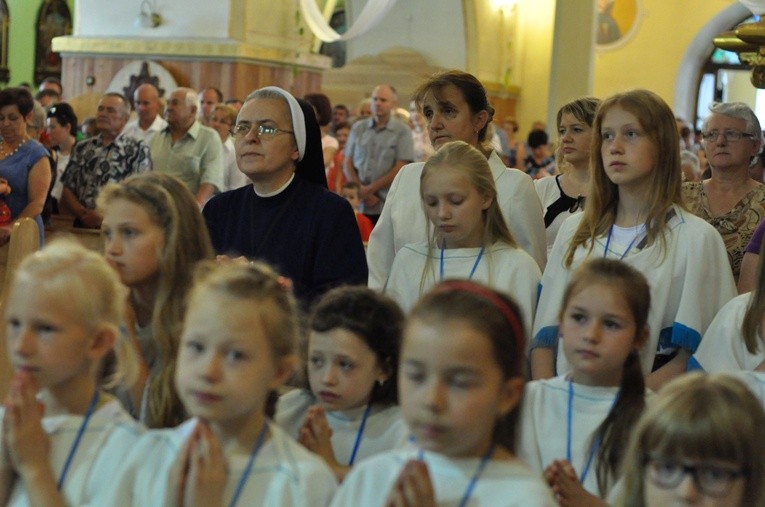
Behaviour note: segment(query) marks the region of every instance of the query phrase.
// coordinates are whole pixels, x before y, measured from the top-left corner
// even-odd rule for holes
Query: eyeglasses
[[[745,137],[748,138],[753,139],[755,136],[751,134],[740,131],[730,130],[726,130],[723,132],[716,131],[706,132],[702,132],[701,136],[704,141],[709,142],[716,142],[719,136],[722,135],[726,142],[735,142],[740,140]]]
[[[237,123],[230,131],[231,135],[236,138],[240,138],[246,136],[254,129],[257,137],[261,139],[270,139],[281,133],[286,133],[293,134],[293,131],[282,129],[264,124],[260,124],[256,126],[245,122]]]
[[[744,471],[723,466],[698,464],[690,465],[673,460],[646,456],[645,461],[647,468],[647,475],[653,484],[663,489],[671,489],[677,487],[684,479],[687,474],[691,474],[697,488],[703,494],[714,497],[719,497],[728,494],[735,480],[744,475]]]

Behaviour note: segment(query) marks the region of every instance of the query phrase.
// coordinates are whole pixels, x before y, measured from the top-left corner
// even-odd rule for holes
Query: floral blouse
[[[703,182],[685,182],[683,186],[683,195],[686,205],[691,212],[708,222],[721,234],[726,248],[735,280],[738,282],[742,258],[746,247],[756,227],[765,216],[765,185],[759,185],[752,190],[727,213],[716,216],[711,214],[708,198],[704,190]]]

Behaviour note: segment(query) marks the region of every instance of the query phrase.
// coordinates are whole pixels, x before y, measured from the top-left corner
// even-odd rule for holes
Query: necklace
[[[235,506],[242,492],[251,472],[254,461],[261,447],[268,432],[268,423],[264,420],[263,426],[251,451],[249,459],[244,470],[229,504],[229,507]]]
[[[61,490],[67,475],[70,466],[73,460],[85,431],[98,403],[100,395],[97,388],[87,409],[81,424],[65,461],[61,474],[57,483],[57,490]]]
[[[492,443],[488,450],[482,457],[467,487],[459,504],[460,507],[465,507],[468,503],[468,501],[481,475],[491,458],[495,450],[496,445]],[[421,447],[418,453],[418,461],[424,461],[424,457],[425,451]]]
[[[7,158],[11,157],[16,154],[19,150],[30,138],[24,138],[16,147],[13,151],[9,152],[6,149],[6,144],[4,140],[0,140],[0,152],[3,156],[3,158]]]

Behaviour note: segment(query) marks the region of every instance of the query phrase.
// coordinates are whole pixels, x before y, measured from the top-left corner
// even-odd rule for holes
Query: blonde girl
[[[765,321],[765,269],[762,255],[760,256],[753,282],[755,290],[740,295],[729,301],[716,315],[710,325],[698,349],[690,359],[688,366],[689,370],[703,370],[707,372],[765,371],[765,344],[763,340],[763,321]]]
[[[526,387],[522,412],[519,455],[532,469],[545,474],[561,502],[565,504],[583,498],[596,505],[599,500],[590,496],[605,498],[618,476],[629,434],[645,406],[645,388],[638,351],[648,337],[647,322],[650,304],[650,290],[644,276],[626,264],[613,259],[595,259],[585,263],[576,270],[564,294],[560,318],[560,326],[563,350],[571,366],[569,375],[529,382]]]
[[[25,259],[15,273],[4,311],[6,342],[15,373],[4,405],[0,457],[0,499],[3,505],[83,505],[94,503],[108,489],[121,457],[138,439],[141,428],[104,388],[130,382],[137,368],[137,360],[129,341],[119,330],[124,308],[124,289],[115,273],[101,256],[74,243],[56,242]],[[105,387],[98,384],[102,361],[113,352],[116,358],[115,373]]]
[[[405,310],[409,310],[421,295],[440,281],[451,278],[472,279],[485,283],[511,294],[520,303],[525,321],[532,321],[540,273],[535,261],[519,247],[508,229],[497,202],[497,192],[488,162],[482,153],[465,142],[455,141],[444,145],[424,164],[420,184],[420,196],[428,223],[426,228],[428,240],[404,246],[396,255],[385,290]]]
[[[541,270],[546,263],[546,244],[542,208],[530,177],[520,170],[506,168],[500,156],[491,148],[488,132],[494,113],[485,88],[475,76],[459,70],[451,70],[432,75],[421,84],[414,93],[415,102],[425,119],[431,143],[437,152],[447,142],[464,141],[480,151],[488,162],[498,195],[497,201],[507,224],[520,247],[535,259]],[[381,216],[371,235],[367,252],[369,271],[369,286],[377,290],[384,286],[390,274],[395,256],[406,244],[424,241],[428,238],[427,219],[420,211],[420,185],[424,162],[415,162],[405,166],[399,171],[389,189]]]
[[[762,407],[755,397],[738,379],[722,374],[706,375],[692,372],[679,378],[669,384],[655,397],[635,428],[626,459],[624,490],[617,505],[621,507],[660,507],[668,505],[702,505],[710,507],[762,507],[765,503],[765,419]]]
[[[306,357],[306,375],[309,385],[307,389],[296,389],[280,397],[275,420],[310,450],[322,456],[341,481],[354,464],[370,456],[404,445],[409,433],[399,412],[397,381],[398,359],[404,316],[397,304],[388,298],[365,287],[346,286],[334,289],[323,296],[314,309],[310,318]]]
[[[297,359],[293,350],[298,331],[296,306],[288,282],[261,263],[213,263],[204,267],[198,282],[191,293],[182,335],[176,375],[176,388],[191,419],[176,428],[148,432],[135,446],[128,457],[113,494],[104,505],[164,506],[259,505],[322,506],[329,503],[336,486],[335,478],[323,460],[302,447],[268,419],[273,413],[277,390],[293,373]]]
[[[213,258],[213,252],[208,234],[194,197],[179,179],[159,173],[149,173],[130,177],[118,184],[107,185],[98,197],[98,208],[103,217],[102,229],[106,259],[117,271],[122,281],[129,289],[127,320],[129,329],[136,339],[145,366],[142,378],[124,398],[129,411],[149,427],[169,427],[180,423],[185,417],[173,383],[175,360],[186,295],[192,284],[192,271],[197,261]]]
[[[548,487],[515,456],[515,431],[524,382],[523,373],[524,335],[521,311],[508,296],[471,281],[447,281],[438,285],[415,306],[405,327],[400,363],[399,386],[402,413],[413,434],[413,445],[409,448],[391,451],[371,458],[357,465],[345,480],[333,502],[335,506],[358,505],[370,506],[473,505],[495,505],[499,498],[504,505],[545,506],[556,505]]]
[[[598,108],[593,125],[592,161],[587,204],[583,213],[569,218],[560,229],[542,279],[542,286],[534,328],[531,356],[532,377],[547,378],[568,372],[571,368],[564,354],[555,354],[559,334],[557,322],[562,294],[569,281],[572,269],[588,258],[603,257],[620,259],[639,270],[650,283],[652,305],[648,321],[650,336],[640,353],[644,375],[653,372],[647,380],[649,387],[656,388],[684,370],[688,359],[695,350],[712,318],[723,305],[735,295],[735,286],[727,265],[727,255],[720,236],[709,224],[687,212],[681,204],[679,139],[673,112],[659,96],[647,90],[635,90],[615,95],[605,100]]]
[[[583,97],[568,103],[559,109],[557,116],[557,125],[559,137],[558,151],[560,155],[558,166],[567,168],[562,173],[550,178],[535,179],[534,184],[544,210],[544,218],[547,240],[547,253],[549,254],[558,231],[565,219],[575,213],[582,211],[587,193],[589,173],[590,150],[592,135],[592,125],[597,107],[600,103],[599,99],[592,97]]]

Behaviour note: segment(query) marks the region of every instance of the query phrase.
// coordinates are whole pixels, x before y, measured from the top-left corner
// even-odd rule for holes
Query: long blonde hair
[[[113,353],[116,360],[110,376],[104,383],[104,387],[131,386],[138,372],[138,358],[128,336],[119,329],[123,320],[126,291],[117,274],[101,255],[71,240],[64,239],[54,241],[41,250],[24,259],[13,275],[9,297],[26,297],[23,293],[16,293],[15,289],[22,284],[34,283],[38,289],[52,296],[71,303],[71,315],[83,324],[88,333],[92,334],[103,328],[109,329],[116,337]]]
[[[453,141],[443,145],[425,164],[420,179],[420,193],[421,201],[424,211],[424,186],[427,179],[432,176],[438,174],[439,169],[446,167],[459,171],[463,175],[482,197],[487,197],[491,199],[489,207],[481,213],[484,226],[483,240],[482,244],[487,247],[501,241],[512,247],[517,247],[517,243],[507,225],[498,204],[495,182],[487,159],[479,150],[462,141]],[[432,256],[434,245],[439,244],[436,231],[432,231],[430,220],[426,218],[428,245],[426,259],[420,282],[420,294],[424,291],[428,273],[432,271]],[[488,261],[491,256],[491,251],[486,251]]]
[[[571,266],[577,248],[589,244],[589,252],[594,247],[595,239],[604,235],[615,222],[619,195],[618,185],[612,183],[606,174],[601,151],[603,140],[601,130],[605,115],[615,107],[620,107],[636,117],[642,129],[657,149],[656,166],[649,176],[649,200],[646,204],[648,211],[646,218],[647,241],[649,245],[659,240],[663,250],[666,251],[666,214],[673,205],[682,205],[679,136],[673,112],[661,98],[651,91],[638,89],[613,95],[602,102],[597,110],[593,124],[592,145],[590,152],[590,175],[587,201],[582,218],[566,253],[565,266]]]
[[[192,277],[194,266],[198,261],[213,258],[214,254],[208,232],[194,197],[185,185],[175,177],[159,173],[151,172],[130,177],[119,183],[105,186],[98,198],[98,208],[103,211],[115,199],[124,199],[137,205],[146,211],[152,221],[163,230],[164,245],[160,254],[159,280],[152,313],[151,330],[158,352],[157,362],[150,378],[146,398],[146,415],[144,423],[149,427],[168,427],[178,425],[183,419],[183,409],[174,386],[175,359],[177,355],[181,324],[185,310],[186,296],[192,285]]]

